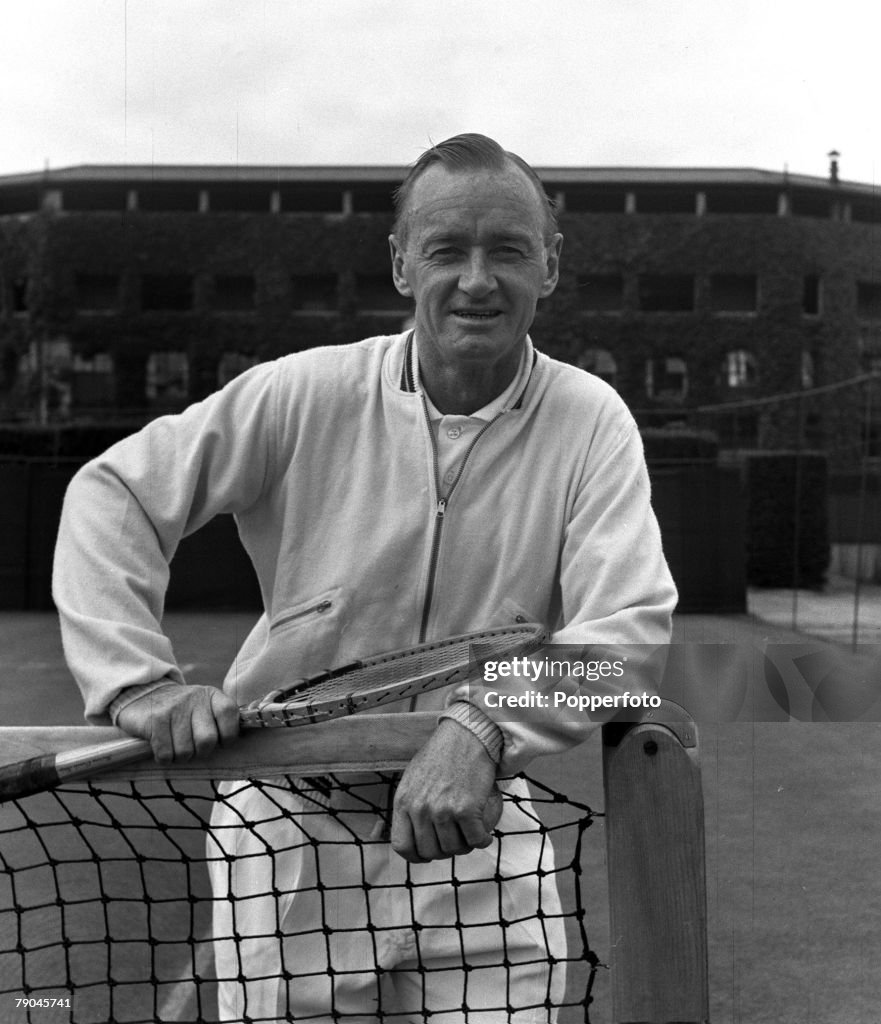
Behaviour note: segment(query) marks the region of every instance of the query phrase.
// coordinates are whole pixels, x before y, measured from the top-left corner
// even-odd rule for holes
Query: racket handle
[[[111,768],[143,760],[151,756],[152,750],[149,741],[127,738],[55,754],[46,754],[10,764],[0,766],[0,803],[13,799],[45,791],[65,782],[78,780]]]

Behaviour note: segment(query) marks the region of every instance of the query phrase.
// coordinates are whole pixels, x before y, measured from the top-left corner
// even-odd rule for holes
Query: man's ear
[[[407,280],[405,271],[406,253],[404,247],[395,235],[390,235],[389,239],[392,267],[393,282],[398,292],[405,297],[412,298],[413,292]]]
[[[563,235],[557,232],[546,245],[546,277],[541,290],[540,297],[545,298],[552,294],[555,289],[559,279],[560,257],[563,241]]]

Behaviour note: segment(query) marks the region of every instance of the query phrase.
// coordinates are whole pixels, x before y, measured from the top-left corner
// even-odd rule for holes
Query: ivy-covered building
[[[399,167],[334,167],[84,166],[0,178],[0,421],[142,421],[206,395],[251,364],[295,350],[399,330],[410,313],[391,283],[388,250],[393,190],[405,171]],[[533,332],[539,348],[592,370],[613,383],[645,426],[685,424],[715,429],[727,447],[750,448],[800,444],[825,449],[846,463],[879,453],[881,401],[872,406],[863,376],[881,370],[881,203],[875,186],[841,181],[834,158],[828,178],[744,169],[545,168],[540,173],[559,210],[564,246],[563,275],[557,293],[542,307]]]

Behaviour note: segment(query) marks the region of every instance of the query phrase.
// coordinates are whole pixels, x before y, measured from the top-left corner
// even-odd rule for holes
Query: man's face
[[[390,237],[395,285],[401,293],[415,299],[415,321],[421,361],[448,368],[465,364],[513,364],[515,368],[539,299],[550,295],[557,282],[562,235],[548,235],[544,209],[533,185],[520,169],[512,165],[501,171],[452,172],[440,165],[432,165],[415,181],[405,213],[406,238]]]

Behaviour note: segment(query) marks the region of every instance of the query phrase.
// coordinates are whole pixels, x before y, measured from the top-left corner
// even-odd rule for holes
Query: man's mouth
[[[491,320],[501,315],[501,311],[497,310],[468,310],[460,309],[453,312],[455,316],[468,319],[479,320]]]

